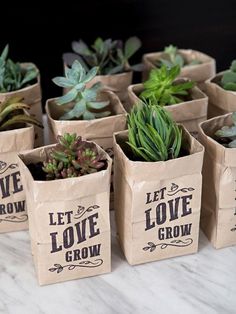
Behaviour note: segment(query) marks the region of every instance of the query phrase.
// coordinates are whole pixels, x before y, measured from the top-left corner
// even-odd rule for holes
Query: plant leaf
[[[141,42],[139,38],[137,37],[131,37],[125,42],[124,53],[126,60],[127,60],[132,56],[139,50],[141,46]]]

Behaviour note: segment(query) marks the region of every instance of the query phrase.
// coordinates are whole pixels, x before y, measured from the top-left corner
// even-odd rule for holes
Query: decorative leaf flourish
[[[62,266],[61,264],[54,264],[54,267],[47,269],[51,272],[56,272],[58,274],[63,271],[63,270],[67,268],[69,270],[73,270],[78,267],[93,268],[101,266],[103,264],[103,260],[101,259],[97,259],[93,261],[82,261],[77,264],[71,264]]]
[[[165,249],[169,246],[181,247],[185,247],[191,245],[193,243],[193,239],[192,238],[188,238],[185,240],[173,240],[168,243],[164,243],[154,244],[153,242],[149,242],[148,241],[147,246],[143,247],[144,252],[145,251],[149,251],[152,252],[158,247],[162,248],[160,249]]]
[[[91,212],[92,210],[100,208],[100,206],[98,205],[94,205],[90,206],[87,208],[83,207],[85,206],[80,206],[79,204],[77,212],[74,217],[75,219],[79,219],[80,218],[87,212]]]
[[[23,214],[19,216],[12,215],[10,216],[5,216],[7,217],[3,218],[0,219],[0,223],[5,221],[6,222],[19,223],[26,222],[28,220],[28,216],[27,214]]]
[[[179,185],[178,185],[174,183],[173,184],[172,182],[171,187],[167,194],[168,196],[172,196],[180,192],[185,193],[190,192],[195,190],[194,188],[190,187],[184,188],[186,187],[182,188],[179,188]]]

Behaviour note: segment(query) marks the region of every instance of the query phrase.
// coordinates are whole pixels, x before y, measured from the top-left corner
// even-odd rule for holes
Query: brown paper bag
[[[216,64],[215,59],[201,52],[193,50],[187,49],[179,49],[180,54],[189,62],[195,58],[203,63],[196,65],[185,66],[181,68],[180,77],[186,77],[196,82],[201,89],[204,88],[204,82],[211,77],[215,75],[216,71]],[[143,59],[144,68],[143,75],[143,81],[147,80],[149,76],[151,70],[156,67],[155,62],[162,56],[163,52],[155,52],[153,53],[144,54]]]
[[[191,94],[192,100],[181,103],[174,105],[167,106],[165,107],[168,112],[170,112],[173,119],[179,123],[183,124],[192,135],[197,138],[199,130],[199,123],[204,121],[207,119],[207,115],[208,97],[197,87],[191,88]],[[128,87],[129,103],[130,106],[128,111],[130,111],[133,106],[134,105],[141,101],[138,97],[143,90],[143,84],[135,84]]]
[[[40,75],[38,75],[37,79],[37,83],[34,84],[16,91],[3,93],[0,93],[0,102],[2,102],[11,97],[23,97],[26,104],[30,105],[29,113],[32,115],[41,122],[42,122],[42,109],[41,98],[42,100],[40,81]],[[43,144],[43,129],[36,126],[34,126],[35,130],[35,146],[42,146]],[[34,64],[30,63],[22,63],[21,65],[23,66],[32,65],[36,67]]]
[[[200,128],[199,139],[205,147],[205,152],[203,168],[203,193],[202,204],[201,227],[215,248],[219,249],[220,248],[236,244],[236,162],[236,149],[232,148],[226,148],[211,138],[218,129],[225,125],[229,126],[233,124],[231,114],[226,114],[226,115],[214,118],[201,123]]]
[[[208,114],[208,118],[210,118],[226,114],[231,112],[236,111],[236,92],[225,90],[219,85],[221,79],[224,72],[221,72],[217,74],[217,75],[210,79],[205,82],[206,90],[205,88],[205,93],[208,95],[209,99]]]
[[[0,132],[0,187],[1,196],[0,209],[0,233],[23,230],[28,228],[28,217],[26,209],[25,192],[22,184],[21,175],[18,162],[17,153],[24,150],[33,148],[34,140],[34,131],[33,126],[23,128],[7,131]]]
[[[119,132],[114,135],[114,163],[115,213],[118,232],[118,238],[127,260],[132,265],[193,253],[197,252],[198,246],[199,223],[201,200],[201,192],[202,180],[201,173],[204,149],[200,143],[196,140],[183,128],[183,140],[184,146],[189,155],[164,162],[143,162],[133,161],[127,157],[130,153],[128,145],[124,143],[128,140],[128,131]]]
[[[26,152],[20,155],[19,161],[22,173],[24,174],[23,183],[25,187],[29,217],[29,229],[31,240],[31,247],[39,284],[49,284],[74,279],[82,278],[110,272],[111,268],[110,230],[109,209],[109,196],[110,186],[111,160],[107,154],[98,146],[99,152],[103,154],[108,162],[108,166],[106,170],[76,178],[72,178],[49,181],[35,181],[32,176],[26,165],[30,163],[34,163],[45,160],[47,152],[54,144]]]

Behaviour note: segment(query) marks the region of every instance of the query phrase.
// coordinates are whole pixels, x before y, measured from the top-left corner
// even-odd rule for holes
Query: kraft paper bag
[[[0,208],[0,233],[17,231],[27,229],[28,227],[28,216],[26,208],[25,191],[22,182],[22,176],[20,170],[17,156],[17,152],[33,148],[34,142],[34,130],[32,125],[28,127],[13,130],[0,132],[0,191],[1,195]]]
[[[216,71],[216,64],[215,59],[201,52],[195,50],[187,49],[179,49],[180,54],[189,62],[194,59],[201,61],[201,64],[195,65],[191,65],[182,67],[180,75],[182,77],[186,77],[196,82],[201,89],[205,89],[204,83],[206,80],[215,75]],[[149,76],[150,71],[154,68],[156,68],[155,64],[158,59],[163,56],[163,52],[155,52],[153,53],[144,54],[143,59],[144,68],[143,75],[143,81],[147,80]]]
[[[46,155],[54,145],[50,145],[32,150],[19,155],[19,162],[23,176],[29,215],[29,229],[31,241],[31,247],[38,279],[40,285],[49,284],[107,273],[111,271],[110,219],[109,218],[109,197],[110,189],[111,159],[99,146],[98,151],[102,153],[107,161],[107,169],[96,173],[86,175],[81,177],[64,179],[49,181],[35,181],[26,165],[30,163],[34,163],[45,160]]]
[[[225,125],[231,126],[233,124],[231,114],[227,114],[222,116],[210,119],[200,124],[201,130],[198,138],[205,147],[205,152],[203,168],[203,191],[202,204],[201,227],[206,235],[213,245],[217,249],[233,245],[236,245],[236,163],[236,148],[227,148],[217,142],[212,138],[218,129]]]
[[[119,98],[126,109],[126,104],[128,99],[127,90],[128,86],[132,84],[133,75],[133,71],[128,71],[126,72],[109,75],[98,75],[93,78],[87,85],[87,87],[91,87],[94,83],[101,82],[103,87],[103,90],[107,91],[111,91],[115,93]],[[64,72],[67,67],[65,63],[64,64]],[[68,90],[69,89],[64,89],[64,95]]]
[[[139,264],[197,252],[198,248],[199,222],[200,217],[201,199],[202,178],[201,174],[204,150],[203,146],[188,133],[183,127],[183,145],[189,155],[164,162],[149,162],[133,161],[127,157],[131,153],[127,143],[128,137],[128,131],[119,132],[114,135],[114,173],[115,213],[118,234],[118,238],[126,258],[131,265]]]
[[[224,72],[220,72],[214,77],[206,81],[205,84],[206,87],[205,92],[208,95],[209,99],[208,114],[208,118],[210,118],[226,114],[231,112],[236,111],[236,92],[225,90],[219,85]]]
[[[41,100],[42,98],[40,82],[40,73],[37,78],[37,82],[34,84],[16,91],[3,93],[0,93],[0,102],[2,102],[11,97],[22,97],[24,98],[23,102],[24,102],[29,105],[30,105],[29,113],[35,117],[35,118],[41,122],[42,122],[42,105]],[[37,126],[34,126],[35,132],[35,146],[42,146],[43,144],[43,129]],[[30,63],[21,63],[22,66],[32,65],[36,68],[37,68],[34,64]]]
[[[172,118],[177,122],[184,125],[189,132],[195,137],[197,138],[199,130],[199,123],[204,121],[207,119],[208,97],[197,87],[193,87],[191,90],[191,94],[192,100],[173,105],[165,106],[166,110],[171,113]],[[139,97],[138,97],[143,90],[143,84],[135,84],[128,87],[129,103],[130,106],[128,111],[130,112],[133,106],[141,101]]]

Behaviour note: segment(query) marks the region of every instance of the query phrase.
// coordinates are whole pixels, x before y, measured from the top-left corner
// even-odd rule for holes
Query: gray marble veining
[[[38,286],[31,256],[28,231],[0,235],[0,313],[5,314],[63,314],[67,313],[92,314],[128,313],[143,314],[155,313],[162,314],[174,313],[199,314],[231,314],[236,313],[236,274],[235,270],[236,260],[236,246],[216,251],[201,232],[200,239],[200,245],[198,254],[160,261],[132,267],[126,262],[113,233],[112,254],[112,273],[100,276],[40,287]]]

